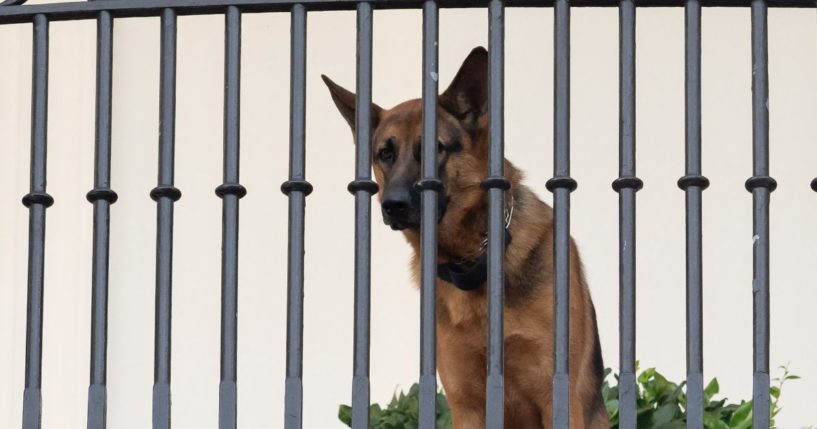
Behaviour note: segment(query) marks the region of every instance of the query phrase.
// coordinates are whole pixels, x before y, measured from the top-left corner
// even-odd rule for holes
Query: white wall
[[[286,198],[277,190],[287,176],[289,70],[289,17],[283,13],[243,16],[241,181],[250,191],[241,202],[239,317],[239,425],[279,427],[282,420],[285,352]],[[217,419],[220,273],[220,201],[212,191],[221,182],[223,17],[179,17],[179,61],[176,183],[184,197],[176,204],[173,321],[173,423],[177,428],[215,428]],[[48,191],[57,201],[47,214],[43,375],[44,429],[85,427],[90,327],[91,207],[84,199],[93,179],[95,23],[89,21],[51,24]],[[121,198],[111,209],[108,398],[110,428],[149,428],[152,385],[155,205],[147,195],[156,182],[158,111],[158,18],[117,19],[115,33],[112,185]],[[344,189],[354,175],[352,138],[318,77],[322,72],[351,89],[354,85],[355,16],[353,12],[309,13],[307,128],[307,177],[316,187],[307,204],[305,355],[305,428],[337,427],[337,404],[350,401],[352,357],[353,199]],[[706,9],[703,16],[704,172],[713,184],[704,194],[705,377],[718,376],[723,392],[733,399],[751,397],[751,196],[742,186],[751,173],[750,37],[748,9]],[[812,401],[817,384],[817,339],[810,330],[816,297],[817,196],[807,185],[817,171],[817,23],[814,10],[770,10],[771,174],[780,182],[771,206],[772,238],[772,366],[789,363],[803,379],[784,388],[779,426],[790,429],[817,423]],[[679,9],[638,10],[638,174],[646,183],[638,198],[638,356],[642,367],[655,366],[677,380],[684,376],[684,194],[674,185],[684,170],[683,11]],[[576,9],[572,21],[572,172],[580,187],[572,196],[572,231],[582,252],[599,318],[605,363],[615,368],[618,362],[617,197],[609,185],[617,175],[618,119],[617,10]],[[25,331],[27,211],[19,202],[28,189],[31,26],[0,26],[0,52],[4,71],[0,86],[0,288],[0,428],[21,426]],[[528,182],[549,202],[544,183],[552,175],[552,10],[512,9],[506,13],[506,156],[528,172]],[[419,294],[409,281],[407,245],[376,218],[373,228],[371,373],[373,401],[388,401],[395,388],[415,382],[419,365]],[[388,107],[420,93],[420,11],[375,12],[374,91],[376,102]],[[444,88],[471,47],[487,42],[487,13],[482,10],[441,11],[440,72]]]

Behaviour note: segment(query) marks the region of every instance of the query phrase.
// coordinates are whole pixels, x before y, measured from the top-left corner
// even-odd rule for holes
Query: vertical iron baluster
[[[504,428],[504,326],[503,320],[504,300],[504,254],[505,246],[504,213],[504,192],[510,188],[510,183],[504,176],[504,0],[491,0],[489,4],[489,154],[488,178],[481,185],[489,192],[488,250],[488,364],[486,390],[486,428]]]
[[[312,186],[305,178],[305,104],[306,82],[306,24],[307,14],[304,5],[298,4],[292,6],[291,16],[290,131],[290,163],[289,180],[282,184],[281,191],[289,197],[289,212],[287,316],[287,356],[285,390],[285,429],[298,429],[302,428],[303,394],[302,374],[303,370],[303,314],[304,292],[304,237],[305,199],[312,191]]]
[[[570,244],[569,227],[570,194],[576,187],[576,181],[570,177],[569,158],[570,132],[569,128],[570,108],[570,0],[556,0],[554,4],[555,30],[555,41],[554,126],[554,177],[547,182],[547,187],[554,195],[554,320],[555,332],[554,341],[553,410],[553,428],[566,429],[569,425],[569,299],[570,281],[569,277],[570,263],[569,248]]]
[[[349,184],[348,189],[355,197],[355,269],[354,292],[354,343],[352,401],[352,429],[368,429],[368,412],[370,396],[369,367],[370,323],[371,203],[371,196],[379,190],[377,184],[371,180],[371,143],[372,121],[371,114],[372,92],[372,36],[373,16],[371,3],[362,2],[357,5],[357,25],[356,104],[355,133],[356,157],[355,180]]]
[[[28,272],[26,350],[25,376],[22,425],[24,429],[39,429],[41,422],[41,386],[44,268],[45,212],[55,201],[46,191],[47,124],[48,96],[48,63],[49,25],[48,18],[42,14],[34,16],[33,29],[32,93],[31,104],[32,113],[31,128],[31,157],[30,192],[22,198],[22,204],[29,209]]]
[[[635,373],[636,327],[636,193],[644,185],[636,175],[636,120],[635,103],[636,81],[635,38],[636,12],[634,0],[621,0],[619,4],[620,46],[620,84],[619,88],[620,114],[619,147],[619,176],[612,184],[614,190],[619,193],[619,294],[620,340],[619,423],[621,428],[634,429],[636,425],[636,397],[637,391]]]
[[[687,334],[687,429],[703,427],[703,366],[702,265],[702,191],[710,185],[708,179],[701,175],[701,8],[699,0],[688,0],[686,4],[685,26],[686,54],[686,169],[685,176],[679,179],[678,186],[685,191],[686,201],[686,224]]]
[[[94,214],[93,231],[92,303],[90,384],[88,394],[88,413],[87,428],[101,429],[106,427],[107,318],[110,205],[117,201],[117,194],[110,189],[111,137],[111,108],[113,44],[113,19],[109,11],[100,11],[97,22],[96,121],[95,173],[94,188],[85,196],[93,205]]]
[[[174,10],[169,8],[162,11],[161,23],[159,151],[158,184],[149,194],[157,204],[156,268],[155,305],[154,366],[153,407],[152,411],[153,429],[169,429],[171,420],[170,404],[171,358],[172,271],[174,202],[181,198],[181,193],[174,185],[174,154],[175,130],[177,18]]]
[[[437,258],[437,237],[438,193],[442,191],[442,183],[437,176],[437,118],[438,74],[438,7],[435,0],[425,0],[423,7],[423,65],[422,69],[423,99],[422,178],[417,185],[422,192],[421,245],[422,249],[421,262],[421,311],[420,406],[419,426],[424,429],[434,429],[436,419],[436,306]]]
[[[752,102],[753,124],[753,176],[745,182],[746,187],[753,195],[753,321],[754,328],[753,355],[753,428],[766,428],[770,427],[769,330],[769,213],[770,195],[777,185],[774,179],[769,176],[769,125],[768,102],[768,48],[767,25],[767,5],[765,0],[752,0],[751,6],[752,44]]]
[[[223,201],[221,324],[221,368],[219,392],[219,429],[235,429],[237,409],[237,319],[238,255],[239,199],[246,195],[246,189],[239,184],[240,86],[241,14],[237,6],[228,6],[225,18],[225,58],[224,133],[224,165],[223,184],[216,188],[216,193]]]

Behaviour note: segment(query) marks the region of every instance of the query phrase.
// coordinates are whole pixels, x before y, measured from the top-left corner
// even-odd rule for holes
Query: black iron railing
[[[87,200],[94,205],[93,260],[92,274],[91,367],[90,383],[88,395],[88,425],[98,427],[104,425],[106,402],[107,330],[108,275],[110,205],[116,202],[117,194],[110,189],[111,151],[111,113],[113,46],[113,19],[109,11],[100,11],[97,18],[96,123],[95,173],[94,187],[87,195]]]
[[[88,428],[105,428],[109,209],[117,197],[110,184],[112,35],[115,17],[161,16],[159,178],[149,196],[157,202],[155,352],[154,357],[153,428],[170,428],[170,387],[173,208],[181,193],[174,185],[174,158],[177,15],[225,14],[224,178],[215,193],[223,200],[221,351],[221,381],[219,387],[219,428],[236,427],[238,242],[239,201],[247,192],[239,181],[239,120],[241,14],[284,11],[291,14],[290,172],[280,189],[289,197],[289,228],[285,428],[301,428],[303,415],[304,201],[313,189],[305,177],[306,20],[309,10],[357,9],[356,171],[348,190],[355,196],[354,363],[352,382],[353,428],[368,428],[370,315],[371,197],[379,188],[371,178],[372,22],[374,8],[423,8],[423,112],[437,111],[439,7],[489,7],[490,95],[489,177],[482,183],[489,195],[488,274],[489,317],[486,406],[487,428],[503,428],[504,191],[510,186],[503,173],[504,145],[503,128],[504,10],[506,6],[553,7],[555,20],[554,173],[546,187],[554,193],[555,341],[553,391],[553,427],[566,429],[569,424],[568,317],[570,193],[578,186],[570,176],[570,7],[618,7],[620,12],[620,147],[619,176],[613,183],[620,206],[620,428],[636,427],[635,333],[636,193],[643,185],[635,170],[635,7],[686,7],[686,171],[677,184],[686,194],[687,254],[687,428],[703,428],[702,285],[701,193],[710,184],[701,172],[701,8],[711,6],[752,7],[752,72],[754,169],[746,184],[754,200],[754,428],[769,428],[769,198],[777,183],[769,176],[767,7],[816,7],[814,0],[489,0],[370,0],[112,0],[26,5],[24,0],[8,0],[0,4],[0,24],[33,23],[31,189],[22,202],[30,210],[25,384],[23,414],[23,429],[40,428],[45,211],[55,201],[46,191],[46,171],[49,23],[55,20],[97,19],[97,86],[95,180],[87,198],[94,205],[92,298],[91,371],[88,398]],[[436,364],[435,311],[436,281],[437,193],[443,190],[436,171],[436,115],[423,115],[422,176],[417,185],[422,192],[420,428],[432,428],[435,423]],[[817,178],[810,185],[817,192]]]
[[[181,193],[174,185],[175,108],[176,76],[176,13],[171,9],[164,9],[161,18],[160,79],[159,161],[157,186],[150,192],[151,198],[157,202],[156,280],[155,305],[153,416],[153,427],[165,429],[170,427],[171,326],[172,290],[173,218],[174,202],[180,199]]]

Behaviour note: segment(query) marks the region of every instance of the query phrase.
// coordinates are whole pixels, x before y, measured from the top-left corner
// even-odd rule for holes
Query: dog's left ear
[[[480,116],[486,111],[488,98],[488,52],[485,48],[480,46],[472,50],[464,61],[451,84],[439,98],[439,104],[446,110],[464,122],[475,123]]]
[[[320,75],[327,86],[334,102],[341,114],[352,129],[353,133],[355,132],[356,100],[356,95],[337,84],[325,75]],[[378,105],[371,103],[371,123],[373,129],[377,127],[382,110]]]

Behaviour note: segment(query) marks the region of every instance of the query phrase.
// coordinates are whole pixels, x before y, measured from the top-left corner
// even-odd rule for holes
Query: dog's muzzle
[[[394,230],[401,230],[409,228],[414,228],[418,227],[420,222],[419,211],[411,206],[410,202],[406,201],[390,199],[382,201],[381,208],[385,224],[390,226]]]
[[[393,193],[387,194],[381,204],[381,209],[383,217],[384,223],[392,228],[392,230],[416,229],[420,227],[421,217],[421,206],[420,202],[421,196],[419,192],[413,191],[399,194]],[[438,201],[438,212],[437,221],[439,222],[445,214],[448,202],[448,198],[443,192],[439,192]]]

